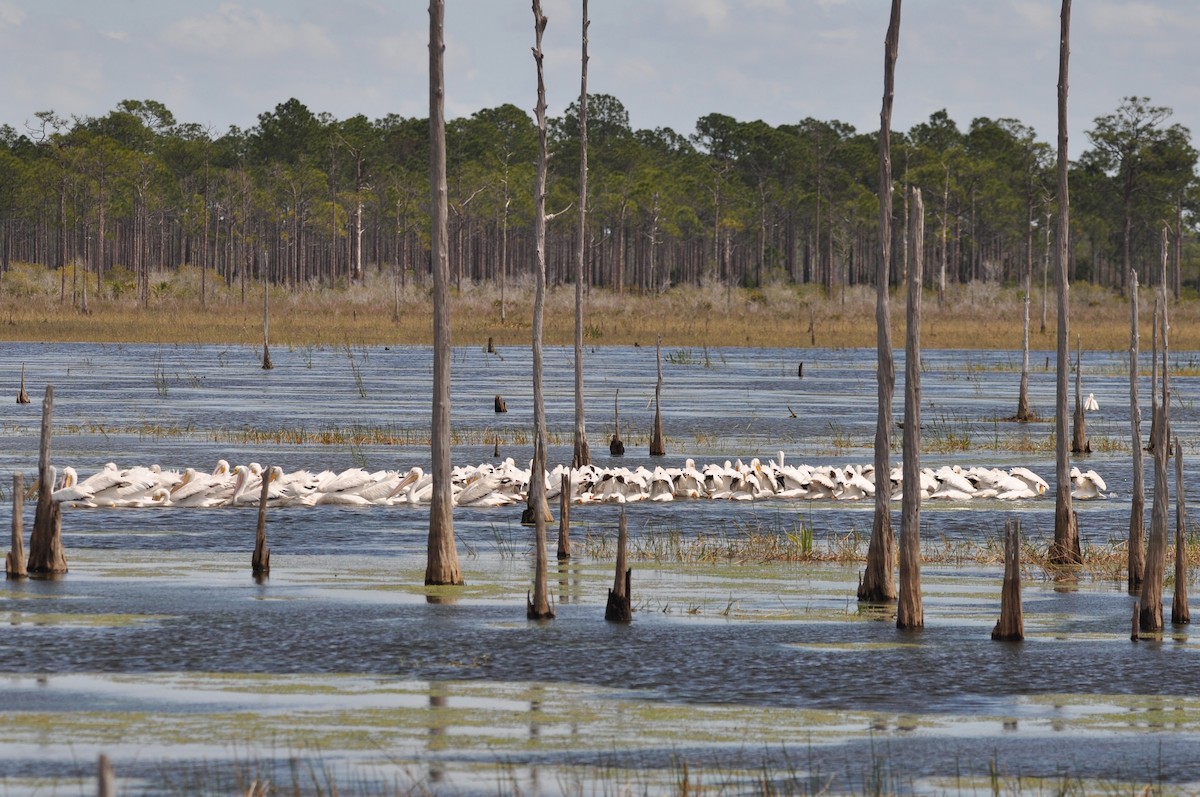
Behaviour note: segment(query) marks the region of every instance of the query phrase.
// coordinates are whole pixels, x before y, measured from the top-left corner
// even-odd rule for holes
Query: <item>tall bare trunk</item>
[[[913,189],[911,236],[913,251],[908,278],[907,311],[902,481],[902,520],[899,551],[899,597],[897,611],[897,627],[904,629],[922,628],[924,624],[921,590],[920,515],[920,461],[921,439],[920,427],[921,367],[920,333],[923,266],[924,208],[920,189]],[[876,481],[877,492],[881,481],[891,481],[877,472]]]
[[[1029,373],[1030,363],[1029,350],[1031,285],[1033,265],[1033,203],[1031,198],[1027,203],[1026,226],[1026,260],[1024,278],[1024,292],[1022,338],[1022,365],[1019,388],[1018,406],[1015,417],[1018,422],[1025,422],[1031,420],[1031,414],[1029,402]]]
[[[1162,602],[1168,532],[1169,494],[1167,462],[1170,452],[1169,402],[1170,396],[1168,371],[1169,327],[1166,299],[1167,236],[1164,228],[1162,236],[1162,262],[1159,289],[1159,297],[1162,307],[1160,319],[1162,343],[1162,371],[1161,400],[1155,410],[1156,416],[1152,425],[1155,488],[1152,501],[1151,522],[1140,600],[1139,624],[1142,632],[1160,633],[1163,628]]]
[[[894,71],[897,58],[901,8],[901,0],[892,0],[889,24],[885,41],[884,84],[880,131],[879,236],[881,249],[876,278],[877,374],[878,407],[874,452],[876,486],[873,525],[865,573],[858,590],[858,600],[878,602],[895,600],[896,594],[892,570],[894,555],[894,539],[890,516],[890,466],[891,408],[895,377],[890,335],[889,292],[892,182],[890,147],[890,126],[894,89]]]
[[[1057,154],[1058,218],[1055,258],[1057,289],[1057,351],[1056,394],[1056,499],[1055,532],[1048,559],[1055,564],[1079,564],[1082,560],[1078,530],[1072,504],[1068,443],[1069,289],[1068,277],[1069,239],[1069,199],[1067,129],[1067,115],[1069,43],[1071,0],[1062,0],[1058,89],[1058,150]]]
[[[1177,436],[1174,442],[1174,449],[1176,461],[1176,539],[1174,581],[1175,586],[1172,605],[1171,620],[1173,625],[1190,624],[1190,611],[1188,605],[1187,577],[1188,573],[1186,515],[1186,499],[1184,487],[1182,452]]]
[[[1144,453],[1141,437],[1141,416],[1139,404],[1139,326],[1138,279],[1136,270],[1131,270],[1129,287],[1131,312],[1130,345],[1130,389],[1132,472],[1131,506],[1129,527],[1127,587],[1132,594],[1140,591],[1145,563],[1144,539],[1145,535],[1144,522],[1145,503],[1144,488]]]
[[[534,450],[528,492],[528,506],[535,524],[535,574],[533,592],[527,604],[527,616],[531,619],[554,618],[554,611],[549,603],[547,586],[545,473],[547,438],[543,383],[543,351],[542,342],[546,273],[546,221],[545,200],[547,176],[547,136],[545,114],[546,106],[543,67],[542,36],[548,21],[541,11],[540,0],[533,0],[532,7],[535,23],[535,47],[533,52],[537,71],[537,104],[535,108],[539,145],[535,190],[534,235],[536,257],[535,268],[535,299],[533,311],[532,354],[534,404]]]
[[[446,170],[443,62],[444,49],[443,26],[445,0],[430,0],[430,117],[432,212],[431,256],[434,286],[433,331],[434,346],[431,451],[432,495],[431,499],[425,583],[429,585],[463,584],[454,537],[452,511],[450,431],[450,374],[451,346],[448,292],[450,277],[448,251],[448,196]]]
[[[580,173],[578,227],[575,258],[575,323],[574,336],[575,358],[574,362],[575,390],[575,422],[572,467],[577,468],[590,464],[590,452],[586,437],[584,405],[583,358],[583,293],[587,208],[588,178],[587,143],[587,112],[588,106],[587,89],[588,39],[588,0],[582,0],[582,42],[580,108],[579,112],[580,134]]]

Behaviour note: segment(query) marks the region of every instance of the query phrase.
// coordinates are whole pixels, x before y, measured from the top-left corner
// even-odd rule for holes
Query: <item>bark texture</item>
[[[12,479],[13,490],[11,536],[11,546],[6,558],[6,577],[11,578],[21,578],[27,575],[23,536],[23,473],[15,472]]]
[[[873,522],[865,572],[858,589],[858,600],[870,602],[889,602],[897,599],[892,570],[894,558],[894,537],[890,516],[890,468],[891,408],[895,378],[890,332],[889,284],[890,280],[892,176],[891,172],[890,129],[894,91],[894,75],[898,49],[901,8],[901,0],[892,0],[889,24],[885,40],[884,83],[879,142],[880,152],[879,207],[879,238],[881,248],[876,280],[877,374],[877,422],[874,446],[874,468],[877,475]]]
[[[991,634],[991,639],[999,641],[1020,641],[1024,640],[1023,613],[1020,584],[1020,520],[1007,519],[1005,523],[1005,568],[1001,596],[1001,615]]]
[[[425,581],[426,585],[457,585],[463,583],[453,530],[450,442],[450,405],[451,353],[449,287],[448,201],[446,167],[443,60],[444,54],[444,0],[430,0],[430,144],[432,208],[431,255],[434,287],[433,336],[434,347],[431,452],[432,495],[431,500]]]
[[[920,483],[921,421],[921,353],[920,334],[923,267],[924,207],[920,190],[913,189],[911,236],[913,251],[908,276],[905,363],[905,381],[902,480],[902,514],[899,555],[899,593],[897,611],[897,627],[903,629],[923,628],[924,624],[921,584],[920,521],[921,497]],[[885,479],[884,475],[877,475],[876,486]]]
[[[1140,591],[1145,563],[1145,540],[1144,450],[1141,439],[1141,416],[1139,402],[1139,316],[1137,271],[1131,271],[1129,288],[1131,316],[1130,341],[1130,392],[1132,471],[1131,504],[1128,543],[1127,589],[1132,593]]]
[[[587,207],[588,191],[587,130],[588,99],[587,94],[588,30],[590,23],[588,12],[588,0],[582,0],[582,35],[581,80],[579,113],[580,135],[580,175],[578,223],[575,258],[575,325],[574,330],[575,422],[572,467],[577,468],[590,464],[590,451],[586,436],[584,403],[583,348],[583,291],[585,268]]]
[[[52,417],[53,413],[53,386],[47,386],[42,409],[41,434],[39,453],[38,501],[36,506],[34,524],[31,532],[27,573],[52,575],[66,573],[68,569],[61,534],[61,506],[51,500],[54,479],[50,461]]]
[[[542,12],[540,0],[532,0],[535,31],[535,46],[533,51],[537,75],[537,103],[535,107],[539,146],[535,190],[535,299],[533,311],[532,348],[534,401],[534,451],[529,484],[527,513],[532,514],[535,530],[535,571],[532,595],[527,601],[527,618],[532,619],[549,619],[556,615],[549,601],[546,543],[547,506],[545,482],[547,435],[543,383],[543,322],[546,282],[546,258],[545,254],[546,220],[545,202],[548,165],[545,88],[544,84],[542,38],[548,20]]]
[[[614,582],[613,587],[609,589],[605,620],[613,622],[632,622],[631,587],[631,571],[627,566],[627,518],[623,508],[619,520],[619,531]]]
[[[1058,213],[1055,255],[1055,269],[1057,289],[1057,347],[1055,428],[1056,450],[1056,499],[1054,539],[1050,547],[1049,562],[1056,565],[1079,565],[1082,561],[1077,522],[1072,503],[1068,441],[1069,297],[1068,271],[1070,203],[1069,199],[1067,113],[1071,0],[1061,0],[1059,66],[1057,93],[1058,99],[1057,173]]]

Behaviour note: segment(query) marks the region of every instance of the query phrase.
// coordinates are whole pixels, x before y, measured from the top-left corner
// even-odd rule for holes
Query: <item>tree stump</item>
[[[619,419],[619,389],[615,390],[614,405],[614,433],[609,444],[610,456],[623,456],[625,452],[624,444],[621,438]]]
[[[661,407],[661,393],[663,382],[661,360],[661,336],[659,336],[656,344],[657,378],[655,393],[655,416],[652,436],[648,452],[652,456],[665,456],[665,445],[662,426]]]
[[[569,473],[564,473],[562,477],[560,495],[560,520],[557,553],[557,559],[561,561],[571,559],[570,532],[571,477]]]
[[[115,797],[116,793],[114,772],[109,759],[107,755],[101,754],[98,760],[98,797]]]
[[[1020,641],[1024,640],[1023,612],[1020,590],[1020,520],[1007,519],[1005,523],[1005,569],[1001,597],[1001,616],[992,631],[991,639],[1001,641]]]
[[[1171,618],[1172,625],[1190,624],[1190,613],[1188,605],[1187,585],[1188,575],[1187,561],[1186,500],[1184,489],[1182,451],[1178,438],[1176,438],[1174,444],[1176,463],[1176,523],[1175,582]]]
[[[494,409],[495,413],[507,413],[507,408],[505,400],[497,393],[494,400]]]
[[[27,573],[23,540],[23,474],[16,471],[13,476],[12,529],[11,548],[6,557],[6,577],[11,579],[27,577]]]
[[[25,370],[24,364],[22,364],[21,377],[19,392],[15,403],[22,404],[27,404],[31,403],[30,397],[26,391],[24,374]]]
[[[27,569],[29,573],[51,575],[64,573],[68,571],[61,535],[61,506],[52,501],[53,479],[50,464],[51,425],[53,409],[53,386],[47,386],[43,403],[39,465],[38,499],[30,542],[30,549]]]
[[[494,344],[494,340],[492,336],[489,336],[487,342],[486,353],[495,354],[496,350]]]
[[[1075,381],[1075,399],[1073,421],[1072,453],[1091,453],[1090,442],[1086,433],[1086,427],[1085,414],[1083,406],[1081,388],[1082,355],[1080,339],[1077,335],[1077,347]]]
[[[605,617],[606,621],[628,623],[632,621],[631,586],[631,569],[627,568],[626,562],[627,538],[627,518],[623,508],[619,520],[619,531],[614,583],[613,587],[609,589]]]
[[[272,468],[264,469],[257,516],[256,537],[256,543],[252,558],[252,573],[256,578],[261,579],[269,574],[269,565],[270,551],[266,543],[266,522],[269,485],[272,480],[271,473]]]

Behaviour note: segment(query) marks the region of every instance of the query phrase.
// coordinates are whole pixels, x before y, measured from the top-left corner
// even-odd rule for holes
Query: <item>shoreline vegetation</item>
[[[712,284],[700,287],[678,286],[662,292],[641,294],[594,288],[584,294],[584,347],[650,345],[661,335],[664,347],[864,348],[874,345],[874,288],[866,284],[837,289],[831,294],[816,286],[769,285],[754,289]],[[214,273],[208,274],[206,303],[200,303],[201,272],[193,267],[152,276],[149,302],[140,304],[132,287],[110,278],[98,291],[90,284],[84,313],[80,275],[16,263],[0,280],[0,341],[259,345],[263,342],[262,285],[227,285]],[[409,274],[401,286],[391,273],[371,270],[362,283],[340,288],[271,289],[269,325],[271,346],[431,345],[432,285]],[[975,283],[948,287],[942,305],[928,289],[923,311],[923,349],[1020,349],[1023,294],[1015,287]],[[455,346],[530,345],[532,319],[532,284],[522,281],[509,285],[503,297],[497,285],[463,282],[452,290],[451,336]],[[1083,283],[1071,291],[1071,329],[1085,350],[1122,351],[1129,347],[1129,301],[1110,290]],[[574,286],[567,282],[548,289],[543,337],[548,345],[569,346],[573,340]],[[1170,305],[1172,350],[1200,350],[1200,302],[1187,293]],[[1043,293],[1035,288],[1030,302],[1030,346],[1032,351],[1052,351],[1055,344],[1054,302],[1043,312]],[[1156,291],[1142,291],[1142,337],[1148,340]],[[894,312],[893,336],[903,335],[904,312]],[[900,288],[892,289],[893,308],[905,306]]]

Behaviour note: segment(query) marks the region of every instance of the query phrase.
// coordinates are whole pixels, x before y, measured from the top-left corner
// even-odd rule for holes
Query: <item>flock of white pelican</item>
[[[430,503],[433,478],[421,469],[369,471],[356,466],[342,471],[285,471],[276,465],[265,469],[256,462],[232,467],[222,458],[211,472],[166,470],[157,466],[120,468],[113,462],[81,481],[73,467],[64,468],[51,500],[72,507],[203,507],[258,506],[266,479],[268,505],[329,505],[362,506],[418,505]],[[571,503],[628,503],[643,500],[660,502],[684,499],[739,500],[789,499],[796,500],[859,500],[874,497],[876,487],[873,466],[786,466],[783,453],[766,464],[757,459],[699,466],[690,458],[681,467],[557,467],[545,475],[547,500],[559,500],[564,476],[568,476]],[[923,499],[955,501],[992,498],[1004,501],[1037,498],[1048,492],[1047,482],[1028,469],[948,466],[921,471],[921,495]],[[482,507],[525,503],[531,472],[508,458],[498,464],[458,467],[451,472],[454,505]],[[1072,469],[1072,495],[1079,499],[1104,498],[1107,487],[1097,473]],[[901,467],[895,467],[890,475],[893,500],[901,497]]]

